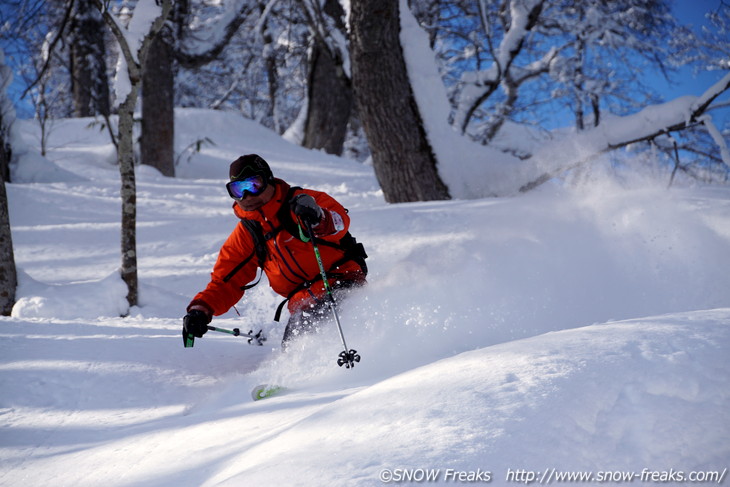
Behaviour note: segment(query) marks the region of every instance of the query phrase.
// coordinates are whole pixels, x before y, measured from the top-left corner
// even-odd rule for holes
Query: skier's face
[[[241,200],[236,200],[236,204],[244,211],[254,211],[260,208],[270,201],[275,192],[275,188],[274,184],[268,184],[265,190],[257,196],[246,194]]]

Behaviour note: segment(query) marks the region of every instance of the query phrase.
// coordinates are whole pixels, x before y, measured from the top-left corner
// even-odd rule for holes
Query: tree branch
[[[693,121],[698,117],[706,112],[710,108],[710,104],[719,96],[730,88],[730,73],[728,73],[719,81],[709,89],[702,95],[694,106],[696,106],[691,115]]]
[[[604,147],[594,151],[594,153],[587,157],[551,171],[545,172],[532,181],[520,187],[519,192],[524,193],[536,188],[563,173],[581,166],[608,152],[629,146],[636,143],[650,140],[662,135],[687,129],[704,123],[700,118],[707,111],[712,108],[711,104],[717,97],[730,88],[730,72],[709,89],[690,106],[689,116],[684,119],[656,129],[643,135],[613,142],[606,141]],[[682,114],[680,113],[673,118],[681,120]],[[587,136],[599,129],[583,133]],[[622,120],[636,115],[620,118],[618,124]]]
[[[144,37],[137,53],[132,52],[131,48],[124,33],[124,29],[102,0],[93,0],[105,21],[112,31],[119,44],[120,48],[127,63],[128,74],[131,82],[135,83],[141,80],[141,71],[146,54],[152,41],[163,26],[172,8],[172,0],[163,0],[161,10],[161,15],[154,19],[149,31]]]
[[[52,57],[52,54],[57,44],[63,37],[67,25],[70,19],[74,4],[74,0],[70,0],[68,6],[65,11],[63,18],[56,36],[49,45],[47,57],[35,80],[25,89],[20,97],[21,99],[25,97],[31,89],[33,89],[37,83],[39,83],[49,68]]]
[[[254,2],[244,2],[239,11],[227,25],[221,29],[225,32],[222,37],[211,48],[204,52],[198,53],[188,52],[181,48],[175,49],[174,54],[176,61],[183,67],[190,69],[196,68],[211,62],[217,58],[228,44],[243,23],[248,17],[255,7]]]
[[[537,24],[543,9],[544,2],[540,1],[531,6],[530,10],[524,12],[524,17],[519,18],[525,24],[517,24],[513,14],[512,24],[505,32],[499,46],[493,54],[494,60],[493,64],[495,73],[492,78],[484,82],[482,92],[461,103],[464,116],[462,120],[457,121],[460,132],[464,134],[478,107],[494,94],[501,84],[508,76],[516,59],[522,51],[527,36]],[[514,14],[514,6],[510,3],[510,13]],[[463,107],[468,103],[467,109]],[[491,47],[491,39],[488,39]],[[477,74],[476,79],[480,79]]]

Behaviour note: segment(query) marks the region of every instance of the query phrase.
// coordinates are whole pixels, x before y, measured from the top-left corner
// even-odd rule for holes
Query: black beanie
[[[242,180],[252,176],[259,175],[263,176],[266,182],[271,182],[273,179],[273,174],[268,164],[263,158],[256,154],[248,154],[240,157],[231,163],[229,171],[229,181]]]

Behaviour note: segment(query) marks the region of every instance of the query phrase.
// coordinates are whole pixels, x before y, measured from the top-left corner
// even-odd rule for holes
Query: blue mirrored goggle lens
[[[230,181],[226,186],[230,196],[235,199],[242,199],[246,194],[254,196],[258,196],[265,189],[266,185],[262,177],[260,176],[255,176],[242,180]]]

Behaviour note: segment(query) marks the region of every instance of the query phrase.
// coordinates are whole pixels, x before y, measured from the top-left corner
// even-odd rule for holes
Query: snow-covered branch
[[[138,86],[142,77],[142,61],[145,57],[152,41],[162,27],[172,7],[171,0],[164,0],[159,7],[154,0],[140,0],[136,6],[132,17],[126,29],[116,15],[110,11],[107,4],[101,0],[94,0],[105,22],[111,29],[119,45],[122,55],[118,61],[116,83],[116,97],[117,103],[123,103],[132,91],[132,86]]]
[[[141,79],[141,60],[146,52],[152,39],[162,27],[171,9],[171,0],[164,0],[160,6],[153,0],[140,0],[135,7],[133,15],[127,27],[123,26],[115,14],[110,11],[107,4],[99,0],[95,0],[95,2],[108,26],[109,26],[118,42],[125,61],[131,82]]]
[[[715,143],[716,143],[720,150],[721,157],[725,165],[730,166],[730,150],[720,131],[716,127],[712,120],[712,118],[709,114],[705,114],[698,119],[703,124]]]
[[[725,76],[711,87],[702,95],[698,99],[692,108],[692,118],[695,119],[710,109],[710,104],[719,96],[730,88],[730,71]]]
[[[639,142],[651,140],[671,132],[680,131],[699,124],[705,124],[713,138],[720,147],[723,160],[729,167],[730,157],[726,144],[721,135],[713,126],[709,126],[705,113],[712,108],[711,103],[721,94],[730,88],[730,72],[699,97],[684,96],[663,104],[649,106],[635,114],[608,120],[597,128],[580,133],[575,136],[575,142],[582,150],[575,157],[567,159],[563,141],[549,145],[532,157],[539,161],[561,161],[552,168],[520,188],[520,192],[525,192],[535,188],[566,171],[573,169],[593,160],[601,154],[628,146]],[[587,150],[589,156],[584,156]]]
[[[134,65],[133,69],[139,69],[140,61],[140,54],[145,47],[146,40],[153,38],[162,27],[171,9],[171,0],[164,0],[160,6],[153,0],[140,0],[135,7],[133,15],[125,29],[115,14],[111,12],[106,4],[100,0],[94,1],[102,14],[103,18],[114,34],[129,65]]]
[[[176,60],[184,67],[193,68],[201,66],[215,60],[229,43],[240,27],[253,11],[256,6],[254,2],[231,2],[223,14],[207,22],[205,27],[195,32],[189,32],[175,53]],[[273,5],[277,0],[272,0],[269,5]]]
[[[498,46],[494,50],[494,59],[492,65],[487,69],[477,72],[472,71],[464,73],[461,78],[462,88],[457,104],[454,124],[463,134],[478,107],[496,91],[502,81],[509,78],[513,87],[535,76],[540,72],[544,72],[549,62],[556,54],[552,50],[540,60],[525,67],[513,67],[516,59],[519,55],[531,30],[535,27],[543,8],[543,1],[522,2],[513,0],[510,7],[510,20],[509,27]]]
[[[351,76],[350,69],[349,48],[346,36],[346,26],[343,20],[345,13],[341,6],[338,2],[300,0],[307,24],[314,38],[318,40],[318,45],[327,49],[332,58],[340,61],[347,77]]]

